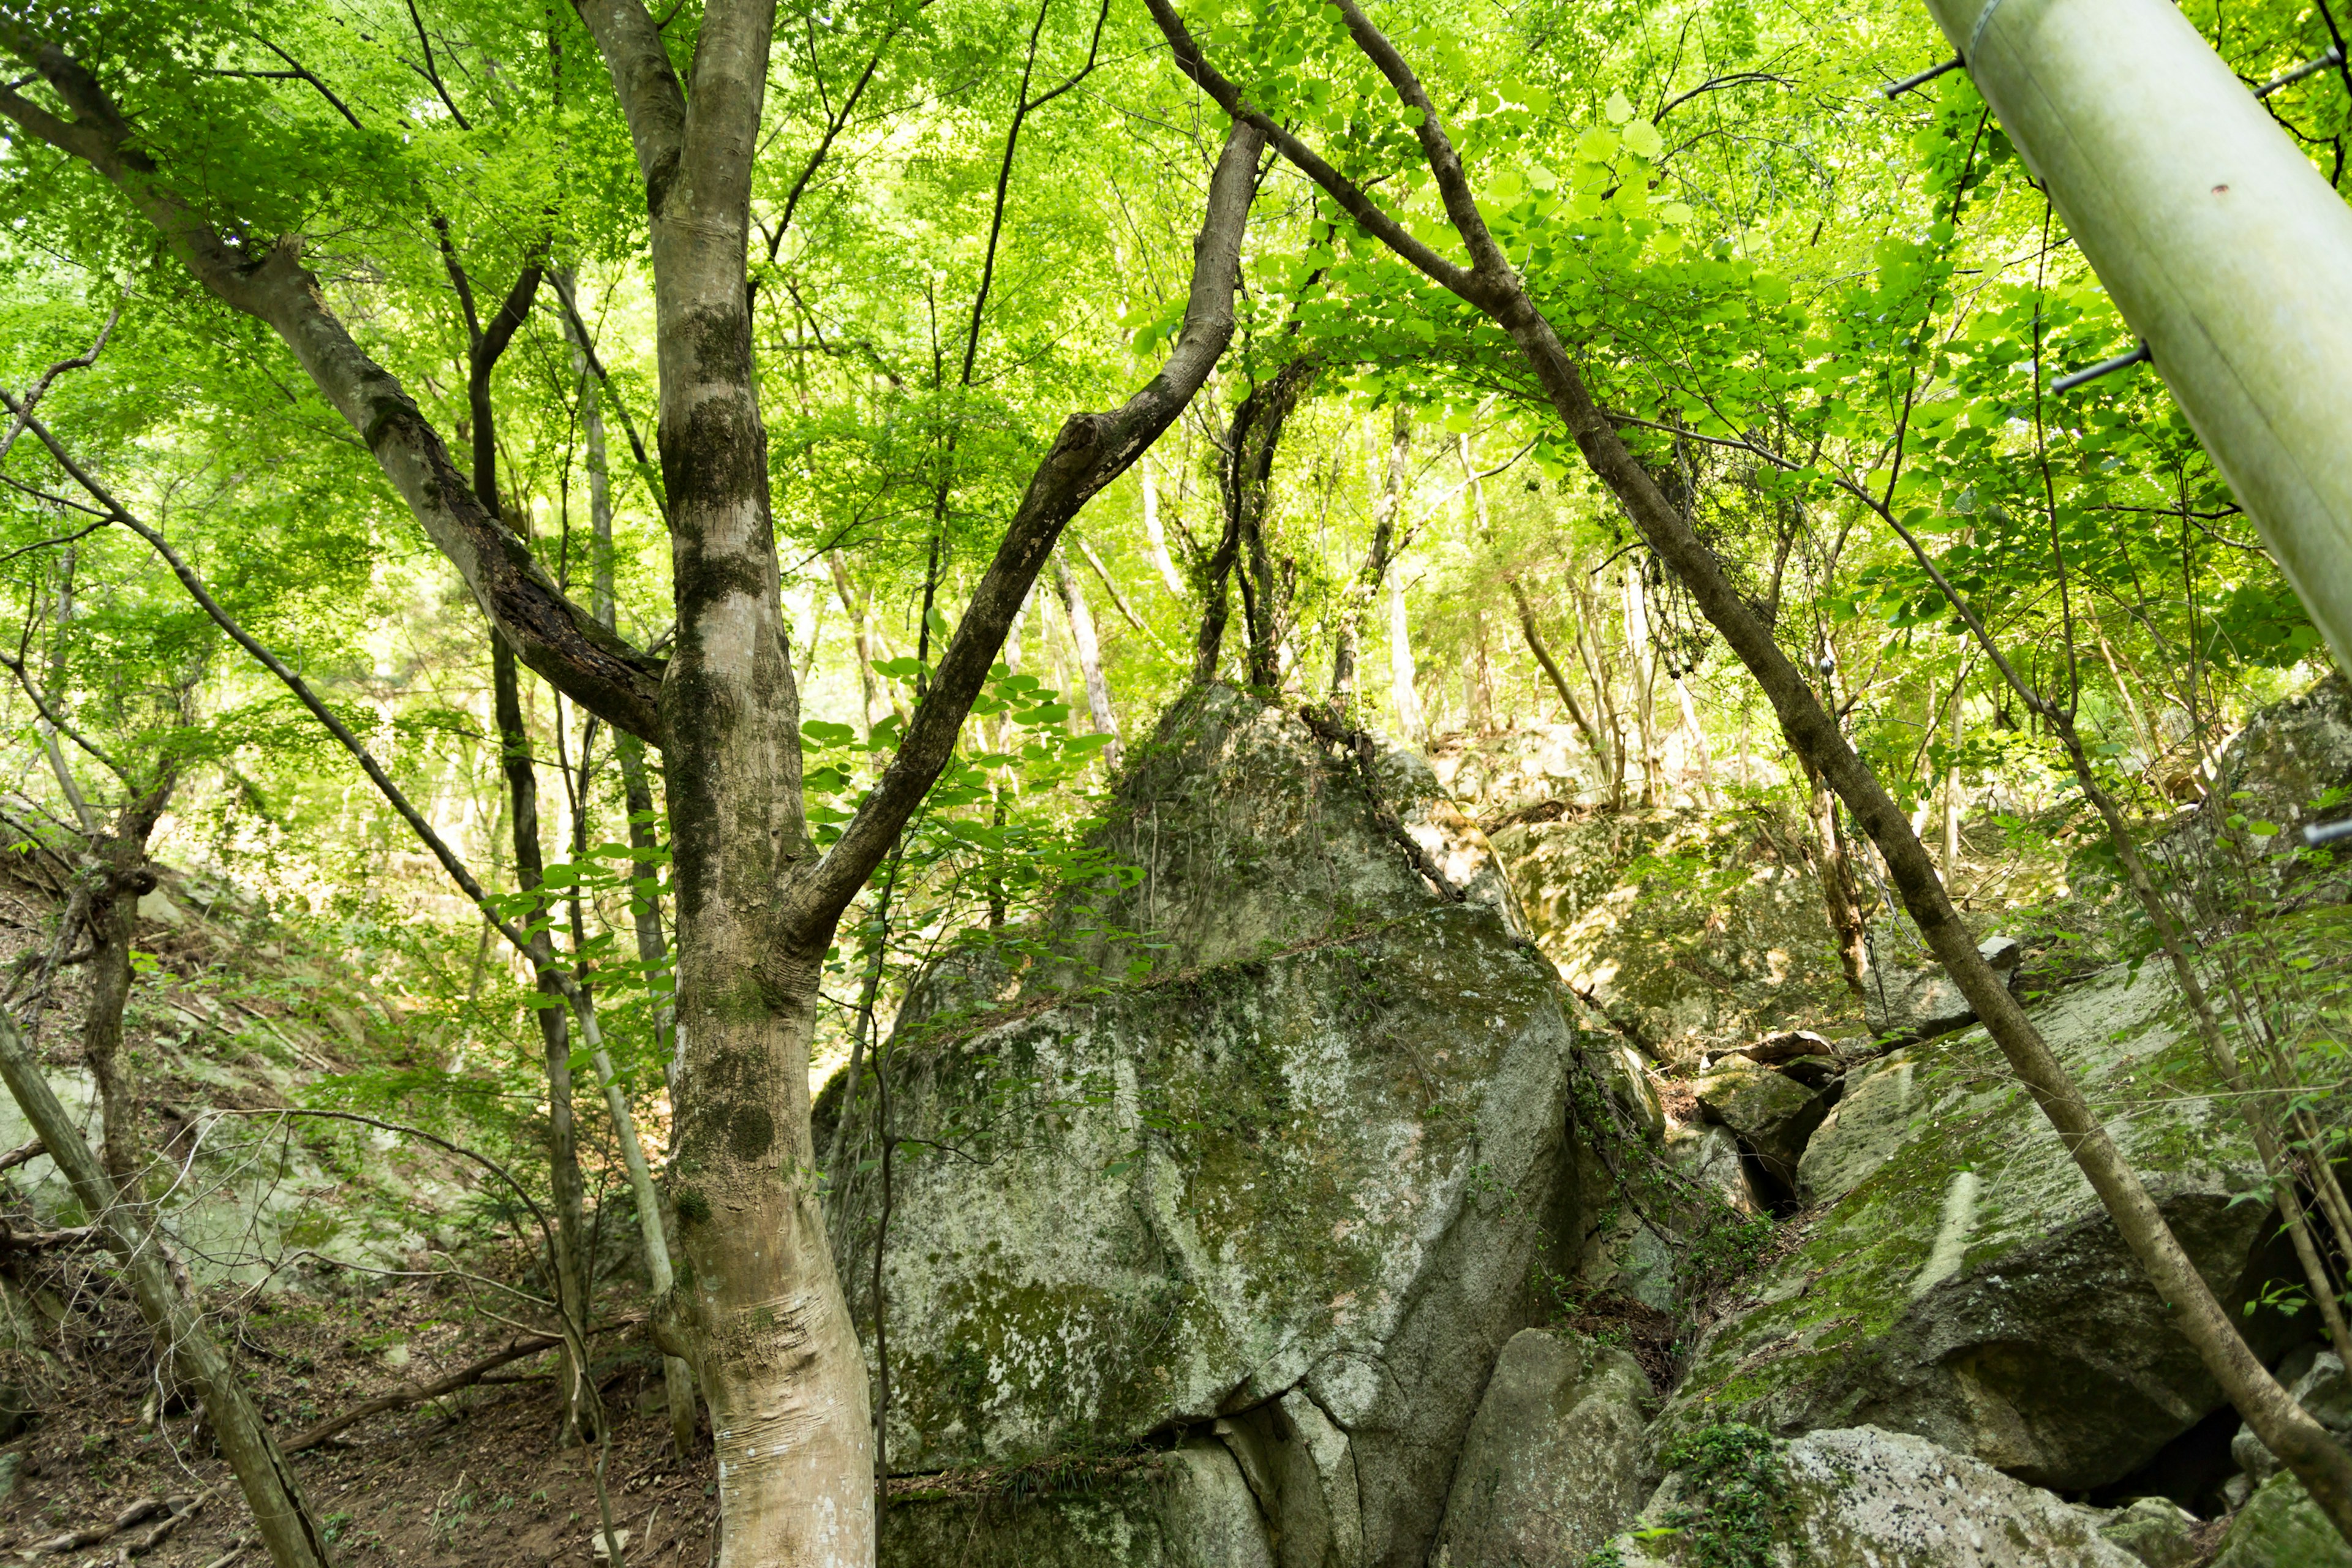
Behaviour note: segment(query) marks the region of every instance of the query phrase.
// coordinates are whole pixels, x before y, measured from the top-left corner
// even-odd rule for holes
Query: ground
[[[597,1445],[559,1447],[547,1356],[501,1368],[505,1382],[370,1419],[293,1460],[309,1500],[343,1562],[399,1563],[419,1568],[595,1562]],[[71,1269],[77,1286],[50,1369],[8,1353],[9,1373],[34,1407],[30,1429],[4,1450],[26,1456],[13,1489],[0,1505],[0,1552],[14,1552],[107,1521],[141,1499],[209,1495],[214,1500],[135,1561],[157,1568],[215,1564],[244,1542],[237,1564],[265,1562],[227,1467],[208,1450],[193,1411],[172,1413],[157,1426],[141,1420],[154,1384],[150,1342],[126,1299]],[[486,1320],[461,1329],[458,1304],[425,1284],[356,1299],[275,1298],[234,1320],[262,1408],[281,1418],[280,1436],[313,1417],[332,1415],[404,1383],[430,1381],[495,1349],[509,1331]],[[671,1453],[657,1372],[639,1330],[603,1337],[596,1373],[612,1417],[606,1467],[615,1527],[629,1531],[624,1560],[633,1565],[702,1564],[709,1559],[717,1501],[708,1449],[681,1464]],[[107,1540],[47,1559],[63,1564],[113,1563],[159,1522],[151,1518]]]

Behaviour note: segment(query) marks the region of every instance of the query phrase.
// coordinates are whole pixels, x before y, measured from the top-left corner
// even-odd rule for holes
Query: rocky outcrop
[[[1711,816],[1692,812],[1624,811],[1524,823],[1496,832],[1493,841],[1520,893],[1537,942],[1567,981],[1654,1058],[1686,1065],[1797,1027],[1858,1035],[1861,1011],[1844,982],[1815,877],[1794,828],[1766,815]]]
[[[1136,872],[1089,890],[1022,943],[1055,954],[1023,970],[1000,953],[971,953],[938,970],[901,1013],[889,1060],[897,1159],[881,1276],[891,1352],[888,1460],[898,1474],[1024,1463],[1214,1431],[1249,1479],[1287,1568],[1307,1553],[1339,1564],[1420,1564],[1437,1525],[1455,1455],[1497,1352],[1527,1319],[1530,1267],[1540,1257],[1572,1270],[1584,1177],[1566,1142],[1570,1031],[1555,976],[1517,933],[1509,894],[1484,842],[1408,759],[1383,764],[1381,789],[1465,901],[1435,891],[1370,804],[1352,759],[1327,751],[1293,715],[1222,688],[1181,701],[1129,766],[1103,847]],[[882,1207],[862,1098],[832,1211],[836,1256],[866,1325]]]
[[[1737,1498],[1712,1496],[1704,1473],[1672,1473],[1643,1512],[1636,1530],[1613,1542],[1621,1568],[1679,1568],[1754,1559],[1721,1550],[1722,1542],[1757,1539],[1734,1533],[1751,1521],[1769,1561],[1784,1568],[1824,1568],[1828,1565],[1901,1564],[1903,1568],[2142,1568],[2138,1561],[2099,1534],[2100,1516],[1916,1436],[1866,1427],[1813,1431],[1761,1460],[1780,1489],[1779,1509],[1741,1515]]]
[[[1544,1568],[1578,1561],[1625,1525],[1643,1500],[1642,1440],[1650,1386],[1638,1363],[1623,1352],[1601,1348],[1581,1335],[1529,1329],[1515,1336],[1504,1349],[1465,1438],[1454,1473],[1432,1568]]]
[[[1709,1419],[1737,1417],[1786,1435],[1864,1423],[1914,1434],[2030,1481],[2070,1489],[2120,1479],[2222,1403],[2221,1393],[2167,1313],[2063,1148],[1979,1029],[1913,1047],[1861,1076],[1812,1137],[1799,1168],[1804,1195],[1829,1206],[1704,1339],[1664,1421],[1667,1436]],[[2247,1302],[2273,1270],[2266,1205],[2238,1200],[2260,1184],[2261,1166],[2241,1127],[2220,1109],[2195,1037],[2179,1024],[2166,977],[2153,966],[2111,972],[2033,1010],[2036,1025],[2095,1102],[2110,1108],[2110,1127],[2200,1268],[2226,1303]],[[2284,1351],[2291,1327],[2266,1310],[2242,1321],[2259,1352]]]

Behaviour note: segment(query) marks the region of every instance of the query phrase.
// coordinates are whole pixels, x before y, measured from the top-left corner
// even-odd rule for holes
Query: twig
[[[281,1443],[281,1451],[289,1457],[315,1447],[352,1426],[374,1415],[414,1406],[485,1381],[488,1373],[513,1362],[561,1346],[564,1341],[560,1334],[535,1334],[517,1337],[498,1352],[430,1384],[408,1385],[365,1402],[346,1412],[316,1424]],[[646,1319],[640,1314],[622,1318],[588,1331],[593,1335],[642,1323]]]

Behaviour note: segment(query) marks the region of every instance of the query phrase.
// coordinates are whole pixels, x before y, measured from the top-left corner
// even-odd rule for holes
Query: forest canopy
[[[1580,809],[1790,812],[1841,855],[1859,841],[1687,567],[1702,562],[1813,691],[1967,910],[2027,895],[1969,870],[1971,834],[2052,849],[2042,900],[2131,879],[2102,823],[2159,820],[2202,797],[2245,715],[2328,671],[2327,646],[2153,368],[2058,384],[2137,342],[1965,69],[1888,91],[1950,53],[1915,0],[1380,5],[1370,16],[1427,95],[1411,102],[1348,5],[839,0],[826,7],[489,0],[0,0],[0,721],[11,737],[0,818],[19,847],[111,846],[120,899],[149,859],[219,879],[355,962],[403,1025],[402,1054],[321,1081],[318,1100],[494,1145],[582,1224],[581,1158],[673,1216],[646,1223],[648,1270],[710,1287],[663,1344],[724,1405],[730,1314],[777,1298],[782,1275],[738,1278],[742,1234],[804,1235],[833,1157],[810,1108],[830,1080],[840,1111],[927,965],[978,946],[1103,987],[1151,975],[1154,933],[1057,926],[1045,913],[1136,874],[1103,847],[1116,788],[1172,701],[1213,680],[1307,710],[1336,745],[1375,731],[1457,773],[1532,734],[1571,758],[1559,790]],[[2339,193],[2352,91],[2333,13],[2298,0],[2182,11]],[[1865,853],[1831,917],[1857,984],[1867,921],[1895,904]],[[1656,498],[1688,534],[1677,555],[1630,496]],[[845,1316],[810,1331],[865,1376]],[[751,1190],[737,1230],[697,1218]]]

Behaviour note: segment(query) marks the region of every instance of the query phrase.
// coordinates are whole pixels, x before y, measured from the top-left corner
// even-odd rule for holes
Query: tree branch
[[[628,645],[556,589],[522,542],[480,505],[441,440],[394,376],[362,351],[326,304],[319,280],[301,265],[299,240],[289,236],[264,249],[226,238],[166,186],[107,92],[78,62],[13,19],[0,16],[0,47],[33,63],[79,117],[69,123],[47,115],[12,92],[0,91],[0,112],[36,136],[87,162],[145,216],[203,286],[225,303],[269,325],[294,352],[315,385],[356,430],[436,548],[457,567],[481,609],[526,665],[608,722],[658,746],[662,739],[657,706],[663,662]]]
[[[883,859],[952,753],[959,731],[1016,614],[1066,523],[1092,496],[1123,472],[1175,419],[1198,391],[1231,339],[1241,248],[1265,137],[1255,126],[1237,121],[1229,134],[1210,186],[1182,327],[1161,372],[1116,411],[1071,416],[1039,465],[993,559],[975,591],[894,759],[833,847],[785,896],[782,930],[793,940],[804,942],[829,929]]]

